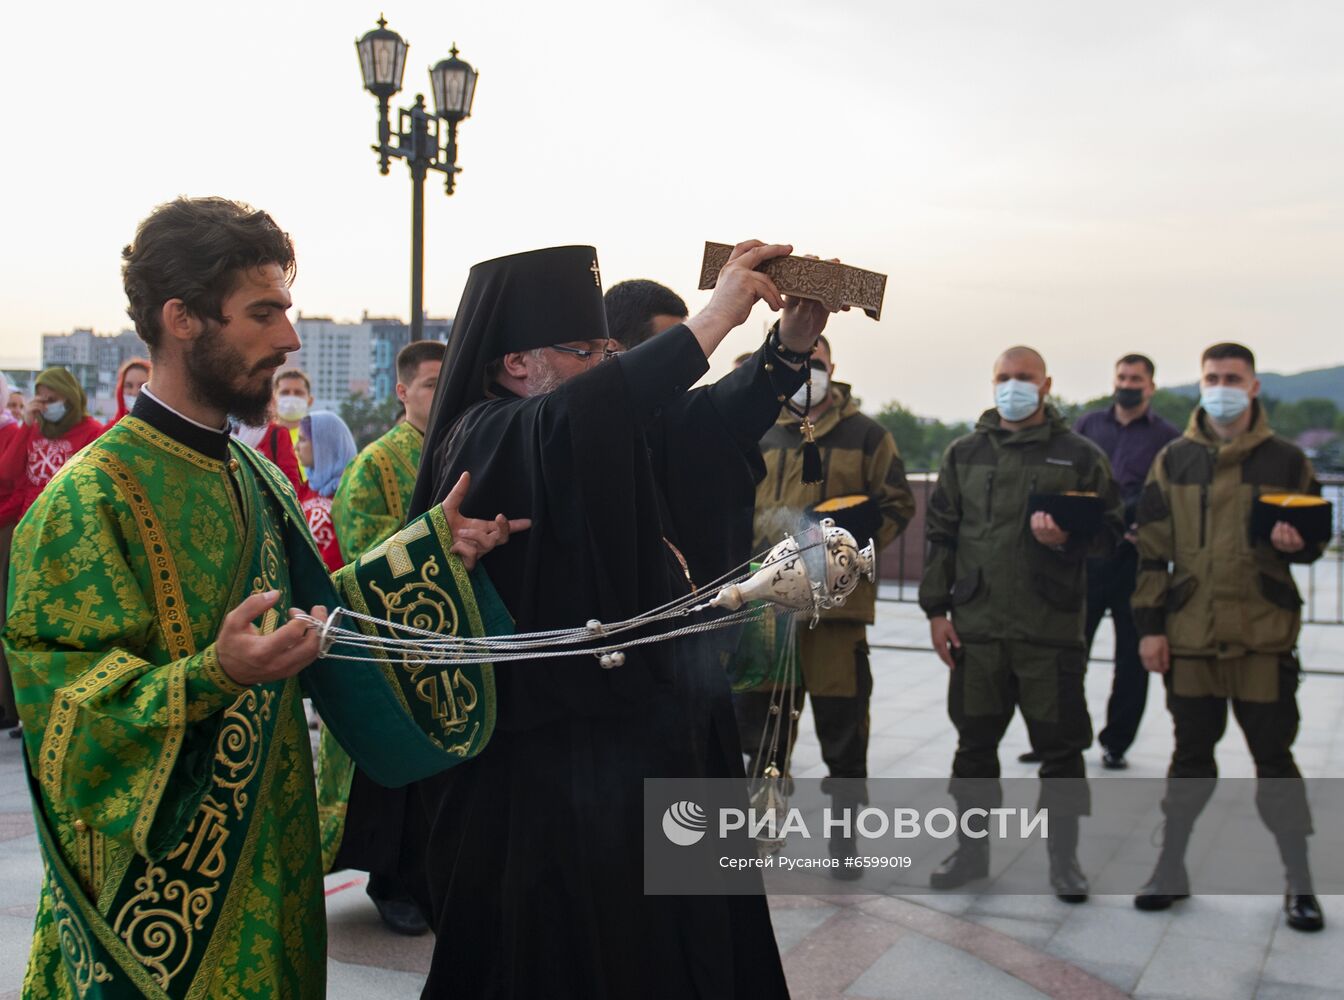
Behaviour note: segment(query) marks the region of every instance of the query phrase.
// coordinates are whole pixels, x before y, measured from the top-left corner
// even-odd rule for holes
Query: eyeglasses
[[[590,350],[571,347],[563,345],[549,345],[547,349],[577,357],[586,362],[597,356],[600,362],[604,362],[625,353],[621,350],[613,350],[608,343],[600,350]]]

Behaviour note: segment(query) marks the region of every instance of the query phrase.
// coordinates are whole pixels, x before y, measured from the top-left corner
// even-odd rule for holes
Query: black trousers
[[[1131,603],[1136,583],[1137,551],[1134,545],[1123,541],[1112,556],[1104,559],[1089,559],[1087,569],[1088,592],[1087,599],[1086,640],[1089,653],[1099,626],[1106,612],[1110,610],[1115,634],[1115,659],[1112,688],[1107,706],[1105,726],[1098,736],[1098,744],[1116,755],[1123,755],[1133,743],[1145,708],[1148,691],[1148,672],[1144,669],[1139,654],[1139,639],[1132,612]]]
[[[956,654],[956,666],[949,675],[948,713],[959,734],[949,789],[961,811],[971,808],[997,808],[1002,804],[998,747],[1016,709],[1021,709],[1033,749],[1043,757],[1038,774],[1043,781],[1039,805],[1063,816],[1089,814],[1090,805],[1083,751],[1091,744],[1092,732],[1084,694],[1085,661],[1081,650],[1017,642],[966,642]]]
[[[852,697],[806,695],[810,699],[820,748],[830,776],[836,778],[867,778],[867,753],[870,731],[870,706],[873,683],[867,643],[856,644],[853,654],[856,677],[856,694]],[[770,712],[771,694],[764,691],[748,691],[735,694],[733,700],[743,751],[751,757],[747,774],[757,777],[766,762],[755,759],[762,745],[762,736],[772,724]],[[793,690],[792,704],[801,712],[806,692],[801,687]],[[790,727],[786,718],[780,731],[792,732],[791,743],[796,741],[797,723]],[[791,699],[783,693],[783,711],[788,711]],[[786,753],[780,747],[780,766]],[[768,751],[769,739],[764,742]],[[792,745],[787,748],[791,755]]]
[[[1214,696],[1191,697],[1172,694],[1170,674],[1166,675],[1167,703],[1174,724],[1175,746],[1168,772],[1168,789],[1162,806],[1169,822],[1191,827],[1214,791],[1218,771],[1214,749],[1226,731],[1229,700],[1233,714],[1242,731],[1257,770],[1257,809],[1265,825],[1277,835],[1312,833],[1312,823],[1303,780],[1290,749],[1298,732],[1300,717],[1295,693],[1300,681],[1300,667],[1292,655],[1283,656],[1279,666],[1279,696],[1275,702],[1251,702]]]

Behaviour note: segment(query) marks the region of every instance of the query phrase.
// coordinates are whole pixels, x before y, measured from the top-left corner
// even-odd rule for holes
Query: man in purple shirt
[[[1150,401],[1155,390],[1153,361],[1142,354],[1127,354],[1116,363],[1114,405],[1082,415],[1074,427],[1075,432],[1095,443],[1108,457],[1125,506],[1127,533],[1110,557],[1088,561],[1087,641],[1089,649],[1105,611],[1110,610],[1115,628],[1115,668],[1105,727],[1097,737],[1103,751],[1102,764],[1109,769],[1126,768],[1125,754],[1135,737],[1147,699],[1148,678],[1139,656],[1137,632],[1130,607],[1137,574],[1137,550],[1135,544],[1135,509],[1153,460],[1166,443],[1180,435],[1180,430],[1150,410]]]

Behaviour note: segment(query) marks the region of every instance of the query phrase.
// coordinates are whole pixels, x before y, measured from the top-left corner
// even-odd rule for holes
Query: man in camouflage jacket
[[[1084,695],[1086,558],[1107,553],[1123,533],[1123,507],[1103,452],[1074,432],[1047,401],[1051,385],[1043,358],[1029,347],[1006,350],[994,364],[995,408],[984,412],[972,433],[954,441],[945,452],[926,516],[927,555],[919,602],[929,618],[934,649],[950,669],[948,709],[959,735],[950,788],[959,810],[997,808],[1002,800],[998,746],[1016,708],[1021,708],[1034,750],[1041,756],[1041,779],[1084,779],[1083,753],[1093,738]],[[1050,810],[1050,880],[1060,898],[1074,903],[1086,899],[1088,885],[1076,861],[1078,817],[1090,811],[1085,784],[1080,781],[1044,782],[1040,805]],[[1104,512],[1100,529],[1088,536],[1064,532],[1050,515],[1030,505],[1031,494],[1092,493],[1101,499]],[[930,877],[934,888],[954,888],[988,873],[988,840],[960,831],[959,847]]]
[[[1301,673],[1295,652],[1301,621],[1301,600],[1291,574],[1291,563],[1312,563],[1324,553],[1325,542],[1307,545],[1296,528],[1280,520],[1265,539],[1252,531],[1252,510],[1263,493],[1321,493],[1310,462],[1298,447],[1273,433],[1261,403],[1253,353],[1241,345],[1228,343],[1211,346],[1202,357],[1201,398],[1184,435],[1166,446],[1154,463],[1137,508],[1139,572],[1133,605],[1144,667],[1163,676],[1176,736],[1163,809],[1166,819],[1163,845],[1155,873],[1135,898],[1139,909],[1161,910],[1190,893],[1183,857],[1193,824],[1213,791],[1217,772],[1214,750],[1226,727],[1229,700],[1257,767],[1257,809],[1276,838],[1287,875],[1286,913],[1289,925],[1299,930],[1319,930],[1324,920],[1312,890],[1306,839],[1313,830],[1303,782],[1291,750],[1300,723],[1296,695]]]
[[[756,493],[755,551],[763,551],[798,529],[803,513],[821,500],[865,496],[875,513],[872,539],[879,551],[903,531],[914,513],[915,502],[906,479],[904,465],[892,435],[876,421],[861,413],[848,384],[831,382],[834,369],[830,345],[822,335],[811,363],[815,403],[809,412],[822,461],[823,477],[821,483],[803,484],[801,419],[786,410],[760,443],[767,471]],[[824,612],[815,629],[803,622],[797,631],[803,690],[810,696],[818,738],[829,775],[824,783],[839,809],[867,801],[865,787],[872,678],[865,630],[875,619],[876,584],[863,579],[844,605]],[[764,762],[756,760],[770,709],[771,689],[739,693],[734,700],[745,753],[752,755],[751,774],[758,774]],[[838,855],[854,853],[854,839],[840,837],[832,846]],[[830,869],[842,875],[862,874],[862,868]],[[791,703],[801,710],[804,691],[797,691]]]

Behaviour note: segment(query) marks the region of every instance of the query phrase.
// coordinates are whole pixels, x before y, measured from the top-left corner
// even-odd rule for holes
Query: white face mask
[[[811,372],[811,399],[813,409],[827,398],[829,387],[829,375],[826,371],[814,369]],[[792,395],[791,400],[795,407],[801,408],[807,404],[808,387],[806,383]]]
[[[1246,410],[1250,404],[1249,392],[1236,386],[1206,386],[1201,392],[1201,406],[1216,423],[1225,425],[1235,422]]]
[[[308,401],[304,397],[290,396],[281,396],[276,399],[275,407],[278,417],[282,420],[289,422],[298,422],[308,415],[309,409]]]
[[[44,416],[47,421],[51,423],[58,423],[67,415],[67,406],[64,402],[56,401],[47,404],[44,409]]]
[[[126,409],[129,411],[133,409],[138,398],[138,393],[124,392],[123,394],[123,398]]]
[[[996,384],[995,389],[996,408],[1003,419],[1010,422],[1019,422],[1032,416],[1040,406],[1040,389],[1036,384],[1024,380],[1012,379]]]

